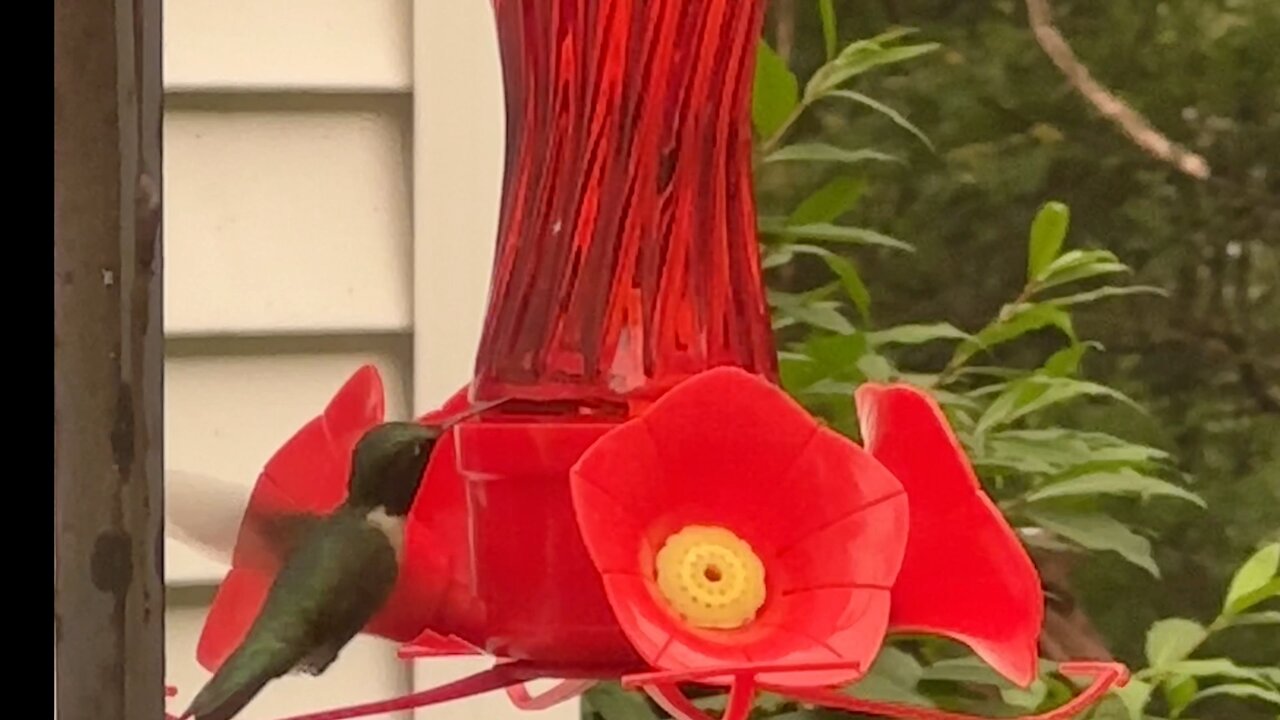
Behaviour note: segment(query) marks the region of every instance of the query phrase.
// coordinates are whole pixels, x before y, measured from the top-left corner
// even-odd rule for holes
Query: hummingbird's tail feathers
[[[231,720],[250,702],[265,685],[266,680],[260,680],[255,683],[238,688],[215,704],[210,702],[208,707],[197,708],[194,704],[179,720],[185,720],[190,717],[196,720]]]
[[[197,720],[230,720],[255,698],[267,683],[289,672],[295,663],[294,652],[284,643],[273,643],[267,646],[245,645],[233,653],[195,697],[190,706],[180,719],[193,718]]]

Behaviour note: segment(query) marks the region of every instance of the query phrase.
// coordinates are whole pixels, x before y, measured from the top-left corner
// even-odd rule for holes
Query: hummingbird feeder
[[[890,633],[934,634],[962,642],[1010,682],[1025,686],[1035,680],[1043,598],[1038,573],[1014,532],[985,493],[940,409],[929,395],[905,385],[862,385],[854,397],[864,447],[826,428],[776,386],[776,357],[760,272],[751,171],[750,98],[765,0],[493,0],[507,95],[507,146],[502,208],[488,307],[473,380],[421,423],[463,417],[438,441],[407,522],[401,573],[392,597],[364,631],[400,642],[402,658],[486,654],[494,667],[462,680],[397,699],[304,716],[305,720],[333,720],[430,705],[501,688],[520,709],[545,709],[609,678],[643,691],[679,720],[711,720],[679,688],[684,683],[728,688],[724,720],[745,720],[758,690],[779,694],[803,703],[888,717],[952,720],[969,716],[903,704],[860,699],[839,690],[864,676]],[[383,418],[383,388],[375,368],[359,369],[324,410],[270,458],[253,491],[247,513],[327,512],[343,500],[354,444]],[[197,651],[200,664],[214,670],[244,638],[273,580],[280,561],[243,527],[227,574],[212,605]],[[1121,664],[1062,663],[1058,670],[1089,682],[1068,704],[1034,717],[1071,719],[1128,678]],[[559,678],[556,688],[535,696],[526,682]]]

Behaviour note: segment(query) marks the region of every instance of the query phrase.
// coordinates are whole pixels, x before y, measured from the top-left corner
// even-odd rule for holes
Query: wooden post
[[[161,45],[160,0],[54,0],[54,198],[55,646],[56,716],[68,720],[158,720],[163,717],[164,632],[162,437],[163,328],[161,306]]]

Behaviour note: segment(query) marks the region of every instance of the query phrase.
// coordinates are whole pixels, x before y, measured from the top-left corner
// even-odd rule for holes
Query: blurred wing
[[[216,562],[230,567],[239,547],[239,558],[236,567],[272,574],[323,515],[319,513],[281,511],[255,505],[247,507],[251,490],[241,485],[205,475],[183,471],[168,471],[166,475],[166,535]]]
[[[216,562],[229,566],[249,498],[251,488],[208,475],[180,470],[167,470],[165,474],[165,534]]]

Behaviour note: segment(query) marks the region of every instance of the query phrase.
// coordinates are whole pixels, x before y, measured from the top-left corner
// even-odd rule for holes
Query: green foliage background
[[[1070,417],[1086,427],[1115,430],[1170,451],[1209,509],[1168,508],[1150,517],[1164,583],[1150,583],[1119,568],[1091,563],[1078,580],[1087,603],[1120,654],[1133,658],[1141,648],[1143,626],[1162,614],[1208,614],[1237,560],[1280,531],[1280,143],[1280,7],[1271,0],[1173,0],[1137,3],[1099,0],[1054,3],[1057,24],[1094,75],[1175,140],[1206,156],[1215,174],[1209,183],[1195,181],[1148,157],[1076,96],[1036,45],[1019,2],[870,2],[835,0],[841,35],[864,36],[899,22],[920,28],[919,37],[942,44],[938,53],[894,72],[866,76],[858,88],[906,112],[939,148],[935,155],[876,117],[846,113],[812,118],[809,132],[901,152],[911,164],[878,177],[852,219],[914,243],[919,252],[911,262],[873,256],[864,268],[886,323],[944,317],[963,329],[978,326],[1017,284],[1025,260],[1018,241],[1037,206],[1053,197],[1072,207],[1072,244],[1110,249],[1134,268],[1135,282],[1164,288],[1169,297],[1128,297],[1077,313],[1077,326],[1107,349],[1084,359],[1087,375],[1136,396],[1151,412],[1150,418],[1089,406],[1073,408]],[[795,2],[794,68],[822,62],[816,3]],[[1106,597],[1122,592],[1143,602],[1115,604]]]
[[[774,0],[760,57],[754,111],[762,240],[787,390],[834,426],[856,437],[850,397],[858,382],[893,378],[928,387],[943,403],[990,491],[1029,542],[1089,554],[1073,575],[1073,592],[1116,655],[1138,671],[1136,682],[1094,712],[1100,718],[1272,718],[1280,708],[1280,579],[1280,277],[1280,3],[1273,0],[1058,0],[1055,21],[1094,75],[1174,140],[1207,157],[1214,174],[1208,182],[1188,178],[1144,153],[1076,96],[1034,41],[1021,2],[928,0]],[[1031,691],[1011,689],[956,646],[915,641],[892,646],[853,693],[995,716],[1053,708],[1072,691],[1050,664]],[[587,712],[612,720],[655,716],[656,708],[638,696],[605,686],[588,695]],[[756,708],[759,716],[818,714],[772,698]]]

